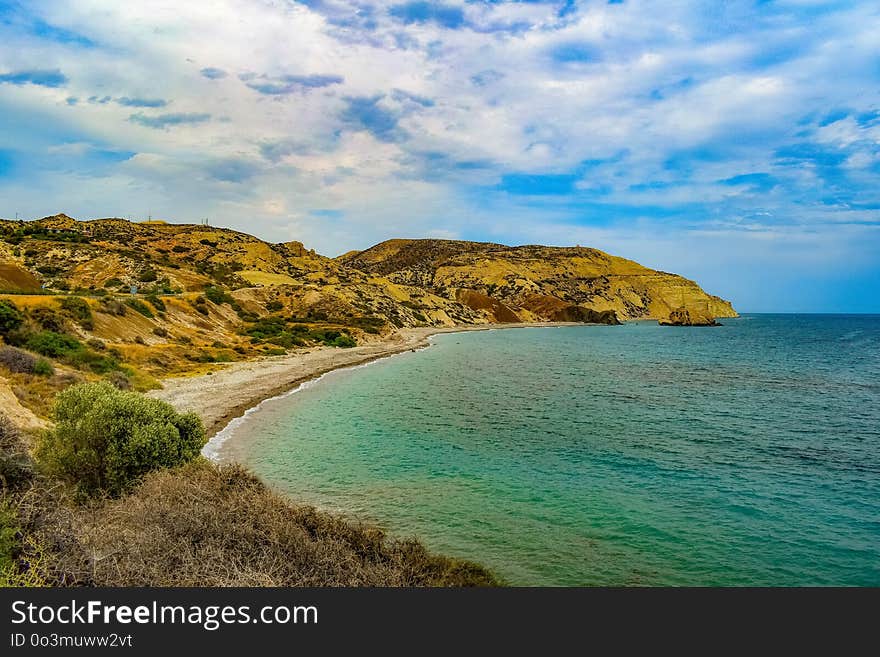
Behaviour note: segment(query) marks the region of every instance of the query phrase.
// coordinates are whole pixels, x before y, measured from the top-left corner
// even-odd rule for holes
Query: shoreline
[[[389,335],[352,348],[318,347],[302,352],[256,360],[236,362],[225,368],[210,374],[188,377],[174,377],[161,380],[164,388],[147,392],[148,396],[168,402],[180,412],[195,412],[203,421],[209,443],[236,420],[241,419],[265,401],[282,396],[298,389],[304,384],[318,379],[335,370],[352,368],[409,351],[416,351],[430,346],[430,337],[441,334],[520,328],[549,328],[569,326],[591,326],[580,322],[533,322],[522,323],[463,325],[449,327],[423,327],[400,329]]]

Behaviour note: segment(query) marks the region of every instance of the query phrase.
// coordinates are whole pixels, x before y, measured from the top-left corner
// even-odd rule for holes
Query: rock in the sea
[[[659,324],[665,326],[721,326],[713,317],[709,315],[690,310],[682,306],[671,311],[668,319],[664,320],[659,320]]]

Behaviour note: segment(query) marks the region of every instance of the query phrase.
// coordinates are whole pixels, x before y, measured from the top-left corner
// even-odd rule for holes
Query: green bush
[[[15,305],[10,301],[0,299],[0,335],[6,336],[7,335],[21,326],[24,320],[23,316]]]
[[[138,277],[139,281],[144,282],[153,282],[157,280],[158,276],[155,270],[151,268],[146,268],[140,272]]]
[[[81,342],[72,337],[52,331],[42,331],[32,335],[27,340],[26,344],[27,348],[42,355],[54,358],[57,358],[68,355],[82,348]]]
[[[354,347],[358,344],[355,339],[349,335],[343,334],[330,342],[330,346],[333,346],[343,348],[350,348]]]
[[[54,373],[54,368],[47,360],[43,359],[38,359],[34,365],[33,369],[33,373],[37,375],[44,376],[52,376]]]
[[[138,299],[130,298],[125,300],[125,304],[144,316],[151,319],[155,316],[152,311],[148,305]]]
[[[78,323],[86,330],[91,330],[94,328],[92,311],[87,301],[80,297],[72,296],[61,299],[61,307],[64,312]]]
[[[216,286],[209,286],[204,289],[204,296],[212,302],[219,305],[224,303],[233,304],[234,302],[234,298],[221,288]]]
[[[252,326],[247,327],[244,332],[248,336],[261,339],[265,339],[271,337],[280,335],[285,328],[286,324],[283,318],[274,316],[260,318],[254,322]]]
[[[118,359],[111,355],[102,355],[87,349],[81,349],[72,352],[67,355],[64,360],[69,364],[77,369],[84,370],[88,369],[97,374],[104,374],[119,368],[119,364]]]
[[[304,346],[308,344],[301,336],[285,331],[274,337],[267,338],[266,341],[267,342],[289,349],[296,346]]]
[[[148,398],[138,393],[121,391],[108,382],[76,384],[58,394],[54,410],[55,429],[44,433],[38,442],[36,453],[38,463],[50,474],[76,485],[82,496],[108,495],[117,496],[128,490],[150,471],[176,466],[196,458],[205,442],[205,431],[199,418],[194,413],[180,414],[168,403]]]
[[[31,310],[29,314],[30,319],[43,330],[51,331],[59,333],[65,332],[67,322],[62,314],[54,308],[46,307],[38,307]]]
[[[70,336],[49,331],[42,332],[30,335],[26,342],[26,347],[32,351],[48,357],[61,359],[66,363],[80,370],[89,370],[99,374],[103,374],[118,368],[120,363],[113,354],[104,355],[88,349],[76,339]],[[47,362],[42,368],[41,372],[34,371],[34,373],[51,373],[51,367]]]
[[[357,344],[356,340],[348,334],[340,331],[329,329],[313,330],[307,335],[311,339],[322,343],[326,346],[330,346],[348,348],[356,346]]]
[[[146,297],[146,299],[156,310],[161,311],[165,311],[166,307],[163,301],[155,294],[151,294]]]

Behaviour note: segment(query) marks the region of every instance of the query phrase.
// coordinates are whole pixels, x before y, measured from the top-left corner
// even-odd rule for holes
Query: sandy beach
[[[209,438],[220,431],[231,421],[262,401],[290,390],[302,383],[336,369],[358,365],[399,353],[428,346],[430,336],[443,333],[496,329],[582,325],[577,323],[546,323],[489,324],[448,327],[425,327],[402,329],[382,338],[351,348],[319,347],[288,355],[235,363],[210,375],[163,379],[163,389],[149,392],[149,396],[169,402],[180,411],[196,413],[203,419]]]

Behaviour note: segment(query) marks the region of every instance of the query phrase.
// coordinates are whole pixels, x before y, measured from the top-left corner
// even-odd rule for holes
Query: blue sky
[[[330,256],[392,237],[443,237],[503,242],[589,245],[698,280],[707,290],[731,299],[740,311],[880,312],[880,6],[875,2],[795,0],[708,2],[623,2],[280,0],[218,0],[212,3],[0,0],[0,216],[33,218],[62,211],[81,219],[114,216],[196,222],[203,218],[275,241],[298,239]]]

